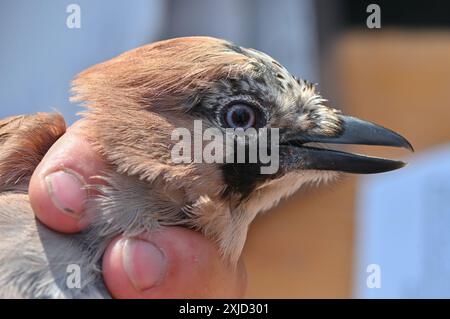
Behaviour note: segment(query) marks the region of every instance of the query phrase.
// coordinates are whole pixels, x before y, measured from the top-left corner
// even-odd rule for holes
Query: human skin
[[[104,280],[112,298],[239,298],[244,296],[247,281],[245,267],[241,259],[236,268],[230,266],[222,259],[216,246],[197,232],[178,227],[167,227],[148,233],[144,233],[134,238],[127,238],[120,236],[112,240],[105,252],[102,263]],[[84,184],[99,182],[92,176],[98,176],[109,167],[95,151],[83,134],[83,122],[79,121],[69,128],[65,134],[52,146],[34,172],[30,182],[29,191],[31,206],[38,219],[52,229],[64,233],[76,233],[89,226],[89,220],[85,213],[83,204],[89,194],[83,188]]]

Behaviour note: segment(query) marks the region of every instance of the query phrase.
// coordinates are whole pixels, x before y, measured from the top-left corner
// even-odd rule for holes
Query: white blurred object
[[[354,296],[358,298],[450,298],[450,144],[423,153],[411,159],[407,167],[394,172],[366,177],[362,179],[358,200],[356,246],[357,244],[356,265],[354,272]],[[379,265],[380,288],[368,288],[367,279],[372,275],[375,268],[368,265]],[[371,281],[368,286],[373,286]]]

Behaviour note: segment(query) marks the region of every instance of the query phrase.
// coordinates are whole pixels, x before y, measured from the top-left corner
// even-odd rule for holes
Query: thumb
[[[238,298],[243,297],[246,286],[246,270],[241,261],[236,268],[229,265],[221,258],[215,245],[199,234],[193,231],[178,227],[170,227],[149,233],[145,233],[133,238],[117,237],[109,246],[103,258],[103,270],[105,283],[113,297],[118,298]]]

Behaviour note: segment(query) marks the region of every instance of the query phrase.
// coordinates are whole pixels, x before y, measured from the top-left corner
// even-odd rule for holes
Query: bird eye
[[[255,110],[250,106],[246,104],[242,103],[236,103],[229,107],[224,115],[224,119],[228,127],[235,128],[239,128],[246,129],[254,126],[256,122],[256,117]]]

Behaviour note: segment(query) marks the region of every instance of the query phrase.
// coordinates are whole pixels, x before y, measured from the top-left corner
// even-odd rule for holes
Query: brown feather
[[[66,126],[63,118],[60,114],[54,113],[38,113],[33,115],[9,117],[0,121],[0,146],[1,150],[0,157],[0,191],[8,190],[21,185],[26,185],[33,171],[50,147],[66,130]]]

